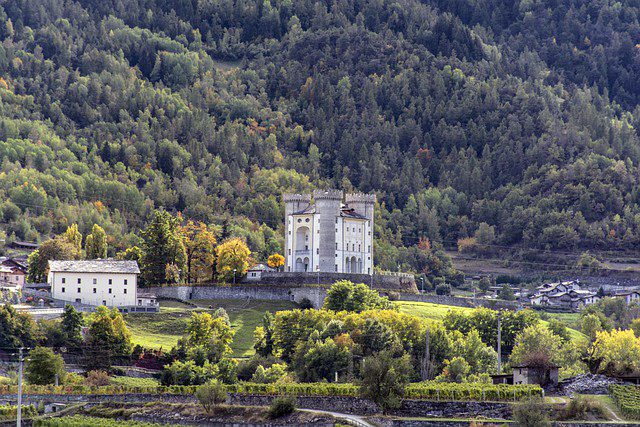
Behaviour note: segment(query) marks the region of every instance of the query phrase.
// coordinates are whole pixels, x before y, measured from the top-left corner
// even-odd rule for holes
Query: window
[[[127,289],[124,289],[124,294],[127,294]]]
[[[318,235],[320,231],[318,227],[317,232]]]
[[[109,294],[112,294],[112,288],[109,288],[108,291]]]
[[[81,289],[79,286],[77,289],[77,293],[81,293]]]
[[[338,250],[338,244],[336,241],[336,250]]]
[[[361,233],[361,228],[359,228],[358,231],[358,233]]]
[[[106,306],[106,300],[103,300],[102,303],[103,306]]]
[[[111,285],[112,283],[112,279],[108,279],[108,284]]]
[[[368,249],[369,254],[371,251],[371,247],[369,244]]]
[[[358,252],[362,251],[361,250],[361,245],[358,245]]]
[[[77,303],[81,303],[81,299],[80,298],[76,298],[75,301]]]
[[[335,220],[336,224],[338,224],[338,218],[337,216]]]
[[[94,285],[97,284],[97,279],[95,278],[93,278],[93,283]]]
[[[128,283],[128,279],[124,279],[124,285],[127,285]]]
[[[346,227],[346,231],[348,232],[349,231],[349,227]]]
[[[65,284],[66,282],[66,278],[62,278],[61,281],[62,284]]]
[[[97,293],[97,289],[95,288],[93,288],[93,293],[96,294]]]
[[[371,235],[371,231],[369,231],[368,233],[369,237]]]
[[[338,270],[338,266],[339,265],[335,264],[335,269],[336,273]]]
[[[77,281],[78,284],[81,284],[81,278],[78,278]]]
[[[291,255],[291,249],[288,249],[288,255]]]
[[[65,293],[65,287],[62,287],[61,289],[61,293]]]
[[[319,254],[319,248],[316,249],[316,254]]]
[[[309,222],[309,218],[306,218],[305,221],[307,224]]]

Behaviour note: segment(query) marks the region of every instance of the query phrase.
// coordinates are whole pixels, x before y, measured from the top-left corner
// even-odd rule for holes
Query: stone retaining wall
[[[507,419],[511,417],[511,405],[507,403],[487,402],[460,402],[413,400],[407,399],[402,402],[401,407],[389,413],[393,415],[407,417],[436,417],[445,418],[468,417],[481,417]],[[78,395],[39,395],[29,394],[23,396],[23,403],[28,404],[36,404],[41,401],[48,403],[93,403],[102,402],[147,403],[161,401],[171,403],[198,403],[194,395],[162,394]],[[381,412],[376,404],[369,400],[356,397],[328,397],[300,396],[296,398],[298,408],[312,409],[359,415],[369,415]],[[268,406],[276,396],[262,395],[253,395],[230,393],[228,403],[236,405],[249,406]],[[0,404],[8,403],[15,404],[17,395],[0,395]]]
[[[367,274],[322,272],[318,273],[312,272],[300,272],[296,273],[288,272],[263,272],[258,283],[269,285],[292,286],[300,286],[312,284],[318,284],[330,285],[340,280],[347,280],[357,283],[364,283],[375,289],[385,289],[401,291],[417,291],[414,275],[402,273],[377,274],[371,275]],[[251,282],[245,279],[245,283],[251,283]]]
[[[154,294],[160,298],[175,298],[183,300],[202,299],[222,299],[245,300],[250,299],[294,301],[299,304],[305,298],[311,301],[314,307],[321,307],[326,296],[326,289],[322,287],[300,287],[257,285],[221,285],[219,286],[178,286],[146,288],[146,290]]]
[[[469,427],[470,423],[469,421],[453,421],[419,420],[391,420],[391,422],[387,424],[391,427]],[[553,422],[550,424],[554,427],[612,427],[613,424],[616,427],[636,427],[640,426],[640,423],[616,423],[614,424],[606,422]],[[485,422],[485,424],[490,424],[492,423]]]

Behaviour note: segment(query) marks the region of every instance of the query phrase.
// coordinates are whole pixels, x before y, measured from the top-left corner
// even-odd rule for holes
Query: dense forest
[[[219,237],[244,236],[257,259],[262,261],[280,246],[283,217],[282,193],[332,187],[378,194],[375,262],[381,269],[425,271],[435,259],[424,254],[430,248],[455,246],[459,239],[475,237],[485,245],[564,251],[633,249],[640,241],[640,85],[640,5],[637,1],[477,0],[17,0],[0,2],[0,225],[8,240],[42,241],[77,222],[84,235],[97,223],[108,232],[111,255],[137,242],[137,235],[157,207],[212,225]]]

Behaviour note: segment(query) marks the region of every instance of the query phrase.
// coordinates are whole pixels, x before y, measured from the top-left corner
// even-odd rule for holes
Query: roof
[[[514,365],[510,367],[512,368],[538,368],[540,367],[529,365],[531,364],[522,364],[518,365]],[[548,366],[549,369],[558,369],[560,366],[553,364]]]
[[[67,272],[90,273],[116,273],[139,274],[140,272],[138,265],[136,261],[104,260],[86,260],[82,261],[70,260],[65,260],[63,261],[49,261],[49,267],[51,272]]]
[[[346,208],[348,209],[341,209],[340,217],[345,217],[359,219],[367,219],[366,217],[358,213],[353,209]]]

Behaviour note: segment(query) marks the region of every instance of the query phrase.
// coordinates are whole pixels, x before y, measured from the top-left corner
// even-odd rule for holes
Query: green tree
[[[112,357],[129,357],[133,347],[131,341],[131,334],[126,325],[122,315],[116,307],[111,310],[103,306],[99,306],[89,317],[89,327],[83,348],[85,359],[84,363],[88,370],[103,370],[108,371],[110,368]]]
[[[249,256],[251,253],[245,242],[238,238],[232,238],[227,240],[217,247],[217,271],[221,279],[228,282],[234,278],[238,279],[245,275],[249,266]]]
[[[107,257],[107,236],[103,228],[94,223],[91,234],[87,235],[85,242],[85,251],[87,259],[103,259]]]
[[[187,261],[187,283],[197,282],[201,280],[206,280],[212,278],[215,261],[215,253],[216,239],[213,233],[207,229],[206,225],[201,222],[195,223],[189,220],[185,226],[179,226],[178,231],[181,234],[186,251]]]
[[[147,229],[141,232],[141,236],[143,240],[142,247],[142,254],[140,261],[141,273],[145,283],[150,284],[160,284],[166,282],[166,269],[167,265],[174,264],[180,271],[184,272],[186,267],[186,253],[182,237],[179,233],[179,220],[165,211],[156,210],[153,214],[152,220]]]
[[[559,337],[565,342],[569,342],[571,339],[568,329],[565,324],[565,323],[559,320],[554,318],[554,319],[549,320],[548,326],[549,330]]]
[[[6,304],[0,307],[0,348],[7,350],[11,349],[15,350],[20,347],[33,347],[40,338],[38,333],[37,326],[32,316],[28,313],[23,313],[17,312],[10,304]]]
[[[385,413],[390,409],[399,406],[404,393],[405,386],[409,380],[411,373],[411,367],[408,356],[404,356],[399,358],[394,357],[391,353],[383,351],[371,357],[366,358],[361,366],[360,373],[361,379],[359,382],[361,396],[375,402]]]
[[[254,333],[254,337],[255,341],[254,348],[257,354],[264,357],[267,357],[273,354],[273,322],[274,318],[273,314],[268,311],[266,311],[262,319],[262,326],[257,327]]]
[[[223,317],[212,317],[211,314],[204,312],[193,312],[187,330],[187,347],[192,359],[199,350],[203,353],[209,362],[216,363],[228,356],[232,353],[231,345],[233,341],[234,332],[231,328],[227,320]]]
[[[37,347],[29,353],[27,362],[25,366],[26,380],[31,384],[43,385],[54,384],[57,376],[60,384],[64,381],[65,376],[64,363],[62,356],[55,354],[52,349],[44,347]]]
[[[370,289],[364,283],[356,284],[346,280],[342,280],[334,283],[329,290],[323,306],[323,309],[337,311],[347,311],[360,312],[371,309],[390,309],[392,306],[387,297],[381,297],[378,292]]]
[[[27,280],[32,283],[41,283],[47,281],[48,267],[49,260],[73,260],[79,258],[80,252],[74,244],[69,243],[66,239],[59,238],[50,239],[42,243],[38,249],[31,254],[28,259],[28,276]]]
[[[510,356],[510,360],[512,364],[519,364],[526,363],[531,355],[537,355],[542,354],[552,363],[557,364],[561,362],[561,357],[562,339],[549,330],[547,327],[539,323],[525,328],[516,338],[516,343]]]
[[[513,289],[507,284],[503,284],[503,285],[498,294],[498,298],[503,300],[510,301],[514,301],[515,297]]]
[[[61,324],[65,345],[71,350],[78,350],[82,343],[82,327],[84,324],[83,314],[79,312],[71,305],[67,304],[64,308],[64,311],[61,317]]]

